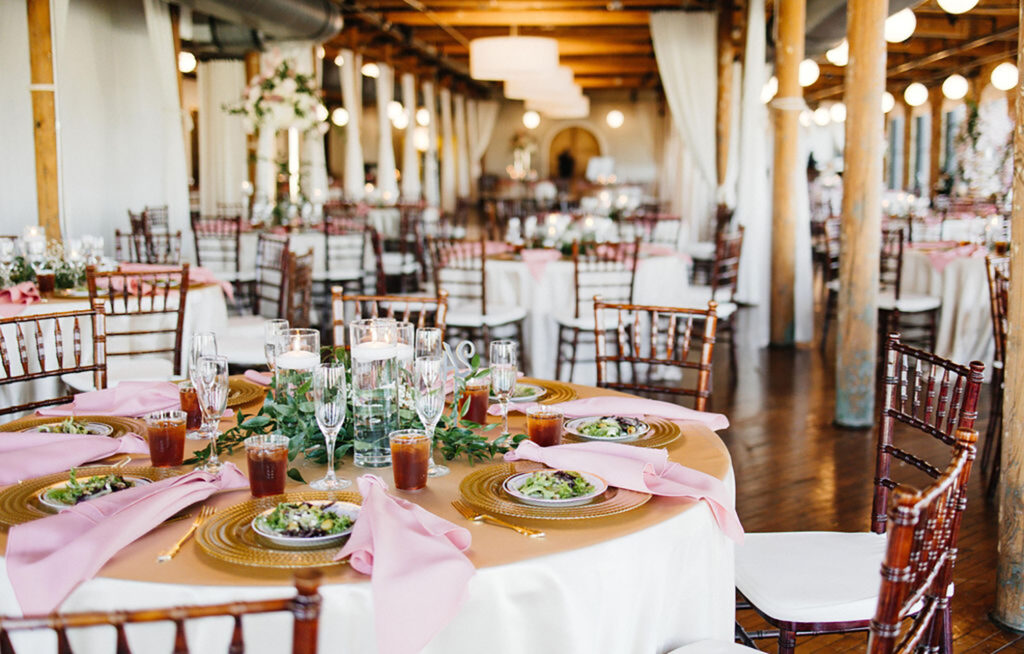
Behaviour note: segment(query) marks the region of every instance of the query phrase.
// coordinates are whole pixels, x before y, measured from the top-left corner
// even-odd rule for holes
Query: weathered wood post
[[[26,0],[30,62],[31,88],[35,152],[36,186],[38,214],[38,224],[44,228],[48,238],[61,240],[59,200],[59,169],[57,155],[56,87],[51,34],[51,13],[49,0]]]
[[[732,38],[733,10],[733,0],[725,0],[719,4],[717,30],[718,65],[716,129],[717,155],[717,181],[719,186],[724,185],[728,167],[728,160],[730,148],[732,114],[733,64],[735,57],[735,49]]]

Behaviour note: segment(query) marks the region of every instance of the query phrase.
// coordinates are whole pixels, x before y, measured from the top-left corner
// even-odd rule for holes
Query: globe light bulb
[[[888,17],[885,22],[884,29],[885,40],[890,43],[899,43],[908,39],[915,31],[917,22],[916,16],[910,8],[906,8]]]
[[[348,124],[349,120],[349,112],[344,108],[340,107],[333,110],[331,114],[331,120],[334,125],[342,127]]]
[[[531,110],[524,113],[522,119],[523,125],[529,129],[534,129],[540,125],[540,114]]]
[[[840,44],[826,51],[825,56],[828,61],[834,65],[842,67],[847,65],[849,57],[849,48],[848,41],[844,39]]]
[[[799,64],[798,75],[798,81],[801,87],[808,87],[816,82],[820,74],[820,69],[818,63],[811,59],[805,59]]]
[[[831,120],[831,115],[829,109],[823,106],[819,106],[813,113],[813,122],[817,125],[822,127],[828,125]]]
[[[361,69],[361,74],[366,77],[374,78],[378,78],[380,75],[380,70],[377,64],[372,62],[368,62],[363,65]]]
[[[960,100],[966,96],[968,89],[968,80],[959,74],[953,74],[946,78],[942,85],[942,92],[945,97],[951,100]]]
[[[894,108],[895,104],[895,98],[889,91],[884,91],[882,98],[882,109],[883,113],[887,114]]]
[[[778,90],[778,81],[777,77],[773,75],[764,84],[760,97],[763,104],[769,103],[775,96]]]
[[[1003,91],[1007,91],[1017,86],[1019,80],[1017,66],[1010,62],[1003,62],[994,68],[991,74],[991,81],[994,87]]]
[[[196,70],[197,64],[197,59],[193,53],[186,51],[181,51],[178,55],[178,68],[181,73],[190,73]]]
[[[977,5],[978,0],[937,0],[939,6],[948,13],[953,14],[960,14],[968,12]]]
[[[425,107],[421,107],[417,109],[415,116],[416,122],[420,126],[425,127],[429,125],[430,121],[430,114],[429,110]]]
[[[836,102],[829,109],[831,121],[837,123],[841,123],[845,121],[847,113],[845,104],[841,102]]]
[[[619,110],[612,110],[607,113],[606,121],[609,127],[616,129],[620,127],[624,124],[624,114]]]
[[[929,93],[927,87],[917,81],[908,85],[904,92],[904,98],[908,105],[915,107],[922,105],[928,100]]]

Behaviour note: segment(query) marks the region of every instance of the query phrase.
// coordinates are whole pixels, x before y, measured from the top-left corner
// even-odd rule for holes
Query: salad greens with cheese
[[[59,423],[54,423],[40,426],[37,430],[44,433],[84,434],[89,434],[90,431],[87,423],[76,420],[71,416]]]
[[[77,478],[75,469],[71,469],[68,483],[61,487],[50,489],[46,494],[46,498],[53,502],[70,506],[93,498],[97,496],[130,488],[135,486],[134,482],[126,479],[120,475],[101,475],[88,477],[81,480]]]
[[[596,488],[584,478],[579,472],[560,470],[543,470],[530,474],[518,489],[521,494],[540,499],[569,499],[583,496],[593,492]]]
[[[594,438],[621,438],[636,433],[641,430],[641,423],[633,418],[609,417],[601,417],[578,428],[580,434]]]
[[[352,526],[353,521],[349,516],[329,510],[336,503],[316,504],[308,502],[282,502],[277,505],[272,512],[257,520],[257,526],[281,536],[304,538],[322,537],[337,534],[347,530]]]

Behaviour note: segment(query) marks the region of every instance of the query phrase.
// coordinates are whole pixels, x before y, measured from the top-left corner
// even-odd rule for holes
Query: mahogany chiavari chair
[[[346,322],[359,319],[384,317],[414,324],[416,328],[431,327],[439,328],[443,334],[446,327],[446,320],[448,293],[441,289],[436,297],[392,295],[345,295],[343,288],[335,286],[332,290],[333,342],[336,347],[346,344]]]
[[[115,228],[114,239],[115,257],[117,261],[122,262],[145,263],[145,239],[144,235],[140,233],[130,232],[126,233]]]
[[[328,297],[331,286],[342,285],[351,291],[364,292],[364,265],[368,236],[368,227],[365,220],[359,218],[352,212],[337,214],[332,212],[326,215],[322,224],[325,242],[324,247],[324,274],[317,274],[317,281],[323,285],[323,296]]]
[[[257,242],[254,285],[253,290],[253,315],[271,319],[281,317],[284,309],[284,271],[290,240],[288,235],[260,233]]]
[[[152,272],[98,271],[92,265],[85,268],[90,301],[100,300],[104,303],[106,318],[106,351],[109,384],[124,380],[166,380],[181,374],[184,316],[189,284],[189,263]],[[92,384],[80,374],[63,376],[64,381],[78,390],[92,390]]]
[[[91,309],[13,317],[0,320],[0,366],[2,374],[0,385],[14,385],[46,378],[78,373],[91,376],[94,388],[105,388],[107,375],[104,304],[101,299],[91,301]],[[30,401],[0,408],[0,415],[24,412],[47,406],[65,403],[72,399],[71,395],[61,394],[56,397]],[[87,350],[90,346],[92,351],[89,357]]]
[[[1005,376],[1004,368],[1009,320],[1008,306],[1009,288],[1009,258],[1004,256],[987,256],[986,265],[994,339],[994,352],[991,383],[991,399],[989,415],[981,459],[981,469],[987,480],[987,495],[990,499],[995,496],[1001,469],[1002,420]]]
[[[168,205],[150,206],[146,205],[142,213],[146,230],[148,234],[165,233],[169,233],[170,229],[169,222],[169,209]]]
[[[821,351],[825,349],[830,326],[836,315],[839,287],[839,258],[841,235],[841,226],[839,217],[833,217],[824,221],[823,228],[824,234],[822,272],[824,285],[826,292],[826,303],[824,311],[824,320],[820,345]]]
[[[715,301],[710,301],[706,309],[637,305],[629,303],[608,303],[598,296],[593,303],[595,326],[594,334],[596,345],[597,387],[647,394],[662,394],[694,398],[694,408],[699,411],[705,410],[711,397],[711,368],[718,321]],[[667,368],[682,371],[682,379],[666,379]],[[614,334],[615,350],[606,343],[608,332]],[[609,364],[614,364],[615,374],[610,373]],[[614,324],[614,329],[608,330],[601,327]],[[630,370],[628,375],[623,372],[623,364]],[[647,372],[641,374],[639,370],[645,367]]]
[[[558,337],[556,355],[556,379],[562,379],[563,362],[569,365],[568,381],[572,381],[577,361],[590,361],[579,356],[580,335],[592,333],[596,327],[594,320],[593,299],[598,294],[607,302],[633,303],[640,237],[631,241],[599,244],[581,244],[578,240],[573,242],[572,252],[574,271],[574,314],[570,317],[555,317],[558,324]],[[615,321],[602,324],[604,330],[614,329]],[[592,347],[594,342],[585,337],[584,343]]]
[[[747,533],[743,544],[736,547],[736,587],[746,600],[738,608],[752,608],[775,629],[748,634],[752,639],[776,638],[780,654],[791,654],[795,649],[797,636],[866,630],[869,626],[878,597],[877,571],[883,559],[890,493],[911,474],[935,480],[941,476],[942,468],[926,460],[924,452],[937,446],[948,455],[955,450],[957,429],[973,430],[977,415],[977,405],[985,365],[973,361],[968,368],[900,342],[899,334],[891,334],[884,346],[885,373],[880,379],[880,393],[883,399],[876,426],[877,440],[873,501],[869,532],[791,532]],[[939,626],[947,632],[952,619],[948,601],[940,607]],[[941,651],[950,651],[951,642],[945,641]]]
[[[177,654],[189,654],[185,625],[186,620],[223,616],[232,617],[234,622],[229,650],[230,654],[244,654],[243,616],[287,612],[293,615],[292,654],[316,654],[321,603],[321,597],[318,591],[322,575],[318,570],[296,572],[294,581],[297,592],[293,597],[267,600],[240,601],[216,605],[179,607],[123,611],[54,614],[40,616],[0,617],[0,651],[4,654],[17,654],[10,636],[20,632],[48,630],[56,633],[58,654],[72,654],[68,630],[112,625],[116,631],[116,646],[118,654],[132,654],[124,625],[160,622],[173,622],[175,626],[173,651]],[[151,644],[147,639],[147,651]]]
[[[136,241],[136,249],[141,251],[145,263],[176,265],[181,262],[182,231],[171,232],[157,232],[144,235],[140,241],[140,235],[135,235]]]
[[[922,294],[904,292],[901,287],[903,278],[903,258],[906,226],[882,229],[878,302],[879,312],[879,343],[884,342],[886,334],[896,331],[901,332],[906,340],[920,345],[931,352],[935,349],[938,312],[941,307],[941,298]]]
[[[311,318],[313,287],[314,252],[311,247],[306,254],[287,253],[286,272],[286,278],[284,287],[285,303],[283,318],[289,321],[289,326],[295,328],[308,328],[311,323]]]
[[[228,317],[227,330],[218,334],[218,353],[226,357],[231,366],[248,367],[265,364],[264,341],[264,324],[266,320],[287,318],[289,297],[288,280],[292,257],[289,248],[290,241],[289,236],[260,233],[257,242],[255,277],[253,288],[253,314]],[[309,322],[308,308],[304,319],[300,307],[291,307],[297,314],[298,319]],[[312,305],[311,297],[307,304]],[[300,297],[303,290],[298,291]]]
[[[193,234],[197,265],[211,270],[237,286],[241,279],[240,258],[242,222],[242,216],[206,216],[196,215],[191,218],[191,226]]]

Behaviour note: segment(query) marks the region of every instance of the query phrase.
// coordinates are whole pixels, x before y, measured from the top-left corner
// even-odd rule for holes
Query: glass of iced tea
[[[285,436],[278,434],[264,434],[251,436],[244,441],[251,493],[256,498],[283,494],[286,478],[289,439]]]
[[[179,410],[165,410],[148,414],[144,417],[147,427],[147,433],[151,462],[154,467],[170,467],[182,465],[184,457],[186,426],[186,413]]]
[[[191,381],[185,381],[178,384],[181,409],[186,415],[186,424],[187,436],[197,435],[198,431],[202,424],[202,414],[196,390]]]
[[[389,436],[395,487],[400,490],[420,490],[426,487],[430,460],[430,439],[424,430],[414,429],[392,431]]]
[[[462,419],[482,425],[487,422],[487,413],[490,390],[490,381],[487,376],[467,380],[465,388],[459,400],[459,413]],[[468,409],[464,408],[468,402]]]
[[[55,273],[52,271],[41,271],[36,275],[37,288],[40,295],[51,295],[55,290]]]
[[[551,406],[539,405],[527,409],[527,425],[526,432],[530,440],[543,447],[561,444],[562,437],[564,416],[562,411]]]

